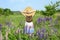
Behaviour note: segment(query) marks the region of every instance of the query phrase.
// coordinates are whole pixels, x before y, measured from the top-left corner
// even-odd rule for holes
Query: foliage
[[[2,15],[4,10],[2,9],[4,8],[0,8],[0,15]]]
[[[8,8],[4,9],[0,8],[0,15],[6,15],[4,16],[13,15],[13,12],[9,9]]]
[[[58,17],[55,18],[51,17],[44,17],[47,16],[51,16],[51,15],[55,14],[56,10],[54,5],[52,8],[52,5],[49,5],[45,7],[46,9],[46,11],[42,11],[42,12],[44,16],[42,16],[40,15],[40,11],[38,10],[37,9],[36,14],[33,18],[34,26],[35,30],[33,34],[31,35],[33,36],[29,36],[29,34],[25,34],[24,31],[24,25],[25,21],[24,23],[25,19],[24,16],[20,15],[16,16],[18,15],[9,15],[12,14],[10,9],[2,9],[1,7],[0,12],[0,14],[3,15],[3,16],[0,16],[0,29],[2,30],[0,30],[2,33],[3,40],[6,40],[6,31],[8,33],[8,37],[7,35],[8,40],[60,40],[60,18],[59,20],[60,17],[56,18]],[[5,19],[5,17],[6,15],[7,17]],[[46,14],[44,14],[44,13],[45,13]],[[48,13],[49,13],[49,14],[48,15]],[[50,14],[51,13],[53,14]],[[5,16],[4,16],[4,15],[5,15]]]
[[[59,1],[51,5],[50,3],[48,6],[45,6],[46,11],[45,9],[45,11],[41,11],[42,14],[46,16],[51,16],[55,14],[56,12],[56,8],[58,7],[60,2]]]
[[[30,36],[28,34],[24,34],[23,31],[24,28],[23,28],[24,22],[23,22],[24,20],[22,20],[24,18],[22,15],[18,15],[18,17],[16,17],[17,15],[15,16],[15,15],[12,17],[10,16],[12,20],[15,17],[14,21],[15,23],[12,24],[10,24],[11,25],[11,27],[10,26],[6,26],[9,25],[8,23],[7,25],[4,25],[5,27],[2,28],[2,35],[3,35],[3,38],[5,40],[7,38],[5,37],[6,33],[9,30],[9,33],[8,33],[8,40],[59,40],[60,39],[60,33],[59,33],[60,31],[59,30],[60,28],[58,27],[58,25],[55,24],[56,21],[54,20],[54,18],[51,17],[38,17],[36,16],[35,19],[33,20],[35,25],[35,31],[34,34],[32,36]],[[22,19],[19,19],[20,18],[20,16],[22,17]],[[17,26],[15,26],[15,23],[16,23]],[[37,17],[37,21],[36,21],[36,17]],[[11,20],[11,22],[14,22]],[[17,24],[17,21],[18,21],[18,24]],[[59,20],[59,18],[57,20]],[[40,20],[42,20],[40,21]],[[8,17],[7,17],[8,18]],[[17,20],[16,19],[17,19]],[[8,20],[7,20],[8,21]],[[21,21],[22,20],[22,21]],[[20,22],[19,21],[20,21]],[[38,23],[39,22],[39,23]],[[59,23],[60,24],[60,23]],[[13,25],[14,24],[14,25]],[[18,29],[19,28],[19,29]],[[59,29],[58,29],[59,28]]]

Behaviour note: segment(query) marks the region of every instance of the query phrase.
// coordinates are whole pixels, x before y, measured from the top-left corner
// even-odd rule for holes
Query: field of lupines
[[[35,29],[33,34],[31,35],[33,36],[29,36],[29,35],[24,33],[24,28],[25,20],[24,16],[20,14],[21,15],[12,15],[6,16],[6,17],[2,15],[1,17],[0,15],[0,40],[2,39],[3,40],[60,40],[60,16],[56,16],[56,15],[48,17],[44,16],[40,14],[36,13],[34,17],[33,16],[34,29]]]

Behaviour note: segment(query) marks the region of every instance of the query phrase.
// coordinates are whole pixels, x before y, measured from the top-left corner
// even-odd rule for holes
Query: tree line
[[[5,15],[6,16],[14,14],[13,13],[10,9],[6,8],[5,9],[1,8],[0,8],[0,15]]]
[[[60,6],[60,1],[59,1],[55,3],[51,2],[51,4],[50,4],[46,6],[45,5],[45,10],[36,10],[36,13],[40,13],[45,16],[51,16],[55,14],[56,12],[60,12],[60,8],[59,10]],[[1,8],[0,9],[0,15],[5,15],[6,16],[16,14],[21,14],[21,12],[17,11],[11,11],[10,9],[6,8],[5,9]],[[59,7],[59,8],[58,9],[58,7]]]

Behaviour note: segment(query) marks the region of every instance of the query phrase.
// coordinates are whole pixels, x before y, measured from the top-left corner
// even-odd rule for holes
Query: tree
[[[51,5],[50,3],[48,6],[45,6],[46,11],[45,9],[45,11],[41,11],[42,14],[46,16],[51,16],[55,14],[56,13],[56,9],[59,5],[60,1],[59,1]]]
[[[0,15],[4,14],[3,13],[3,8],[0,8]]]
[[[10,9],[6,8],[5,10],[4,8],[4,15],[7,16],[11,14],[12,13]]]

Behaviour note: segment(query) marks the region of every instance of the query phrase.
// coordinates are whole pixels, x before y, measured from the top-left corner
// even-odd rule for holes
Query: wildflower
[[[42,40],[44,37],[44,33],[42,31],[39,36]]]
[[[47,39],[48,35],[48,34],[45,28],[41,28],[40,31],[38,28],[37,35],[41,40],[44,39],[44,40]]]
[[[52,18],[50,17],[45,17],[44,20],[47,21],[52,21]]]
[[[44,33],[39,30],[37,32],[38,37],[42,39],[43,37],[44,39]]]
[[[38,18],[37,21],[38,25],[41,21],[42,23],[42,18]]]
[[[41,32],[45,33],[46,31],[46,29],[45,28],[41,28]]]
[[[40,30],[38,28],[37,35],[40,35]]]

